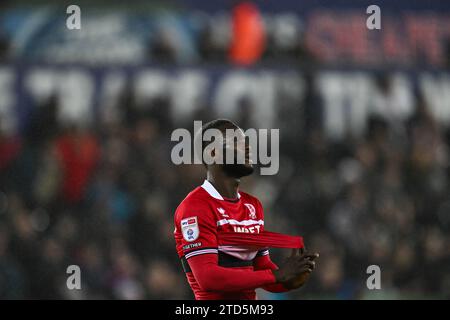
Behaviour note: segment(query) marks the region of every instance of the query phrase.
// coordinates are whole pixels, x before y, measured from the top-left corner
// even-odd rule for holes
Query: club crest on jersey
[[[254,206],[251,204],[247,203],[243,204],[246,206],[249,211],[249,215],[250,219],[255,219],[257,218],[256,214],[256,210]]]
[[[190,242],[194,241],[198,238],[199,234],[199,230],[198,226],[197,217],[191,217],[181,220],[181,226],[183,237],[186,241]]]

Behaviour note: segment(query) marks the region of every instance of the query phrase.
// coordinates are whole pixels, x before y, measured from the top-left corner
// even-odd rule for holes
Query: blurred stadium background
[[[365,299],[450,298],[450,150],[450,1],[380,0],[382,30],[366,29],[366,9],[372,1],[328,0],[271,0],[240,3],[236,1],[80,1],[82,30],[66,29],[66,6],[63,1],[1,1],[0,7],[0,299],[193,299],[176,254],[172,235],[174,210],[187,193],[204,179],[202,166],[174,166],[170,160],[172,129],[183,127],[192,130],[194,120],[208,121],[217,117],[229,117],[245,128],[280,128],[280,174],[265,177],[254,175],[242,187],[260,198],[265,206],[267,229],[304,236],[308,248],[321,252],[319,267],[306,287],[290,294],[259,293],[262,299]],[[366,289],[366,267],[374,263],[382,267],[382,291]],[[81,266],[82,290],[66,289],[66,267],[72,264]],[[275,262],[286,252],[274,251]]]

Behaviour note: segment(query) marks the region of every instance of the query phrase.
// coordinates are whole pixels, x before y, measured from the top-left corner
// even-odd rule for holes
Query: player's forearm
[[[278,266],[271,260],[269,255],[264,255],[266,256],[262,256],[255,258],[254,263],[254,269],[257,270],[262,270],[267,269],[274,270],[278,269]],[[289,289],[285,288],[282,284],[278,283],[267,285],[266,285],[262,288],[267,291],[274,293],[280,293],[289,291]]]
[[[266,291],[274,293],[281,293],[289,291],[289,289],[285,288],[282,284],[278,283],[271,285],[267,285],[261,288],[264,289]]]
[[[198,283],[202,290],[208,291],[231,292],[252,289],[261,288],[268,285],[275,284],[275,277],[270,269],[255,271],[248,269],[237,269],[221,267],[217,263],[217,255],[211,254],[206,254],[193,257],[188,260],[191,269]]]

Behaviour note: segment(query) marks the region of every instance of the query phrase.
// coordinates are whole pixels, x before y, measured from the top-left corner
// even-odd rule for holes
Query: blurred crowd
[[[172,130],[179,126],[170,118],[171,100],[157,98],[147,109],[136,108],[130,95],[123,95],[121,115],[114,120],[87,124],[60,125],[56,117],[57,100],[53,99],[36,108],[27,125],[19,135],[0,134],[0,298],[67,299],[168,299],[193,298],[175,250],[173,212],[186,194],[201,183],[205,176],[202,165],[173,165],[170,159]],[[311,87],[300,104],[280,99],[278,117],[274,126],[280,129],[280,172],[274,176],[251,176],[243,181],[242,189],[259,197],[265,207],[266,229],[304,236],[307,249],[321,252],[318,267],[310,281],[304,288],[291,293],[277,295],[260,292],[260,298],[291,299],[450,298],[450,223],[449,162],[450,132],[436,123],[423,99],[417,95],[414,115],[404,122],[373,115],[369,120],[364,136],[349,136],[339,141],[327,139],[320,124],[322,103]],[[81,290],[68,290],[66,285],[68,265],[78,265],[81,269]],[[367,290],[367,268],[377,264],[381,270],[381,290]],[[208,121],[219,116],[206,106],[180,125],[191,130],[194,120]],[[243,128],[257,126],[250,117],[258,106],[250,106],[233,119]],[[272,249],[272,259],[279,263],[287,252]]]
[[[286,64],[308,63],[312,58],[305,48],[304,25],[303,19],[293,12],[274,14],[263,13],[251,2],[237,1],[235,6],[231,5],[224,10],[213,14],[191,9],[187,10],[181,2],[177,11],[164,1],[155,3],[155,7],[168,8],[159,10],[145,8],[139,15],[136,11],[110,6],[100,6],[108,15],[98,14],[93,0],[93,7],[86,3],[82,4],[83,20],[82,28],[74,32],[60,27],[66,17],[60,13],[66,11],[62,4],[58,6],[38,7],[34,10],[24,9],[13,4],[0,4],[0,62],[22,60],[28,61],[69,63],[80,62],[92,64],[119,63],[134,64],[138,62],[162,65],[184,65],[228,63],[247,65],[257,62],[268,64],[279,64],[281,60]],[[27,21],[40,12],[45,12],[46,20],[40,25],[41,31],[35,31],[24,44],[20,31],[25,28]],[[35,50],[25,50],[27,44]]]

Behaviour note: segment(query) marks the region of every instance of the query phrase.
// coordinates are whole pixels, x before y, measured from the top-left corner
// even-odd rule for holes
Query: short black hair
[[[224,133],[226,129],[239,129],[240,127],[236,124],[230,120],[226,119],[215,119],[203,125],[202,127],[195,135],[194,141],[197,142],[199,138],[200,140],[201,138],[201,154],[196,153],[198,154],[197,155],[201,160],[205,148],[207,147],[210,142],[208,141],[203,141],[203,136],[205,132],[209,129],[217,129]],[[196,145],[195,143],[194,146]]]

